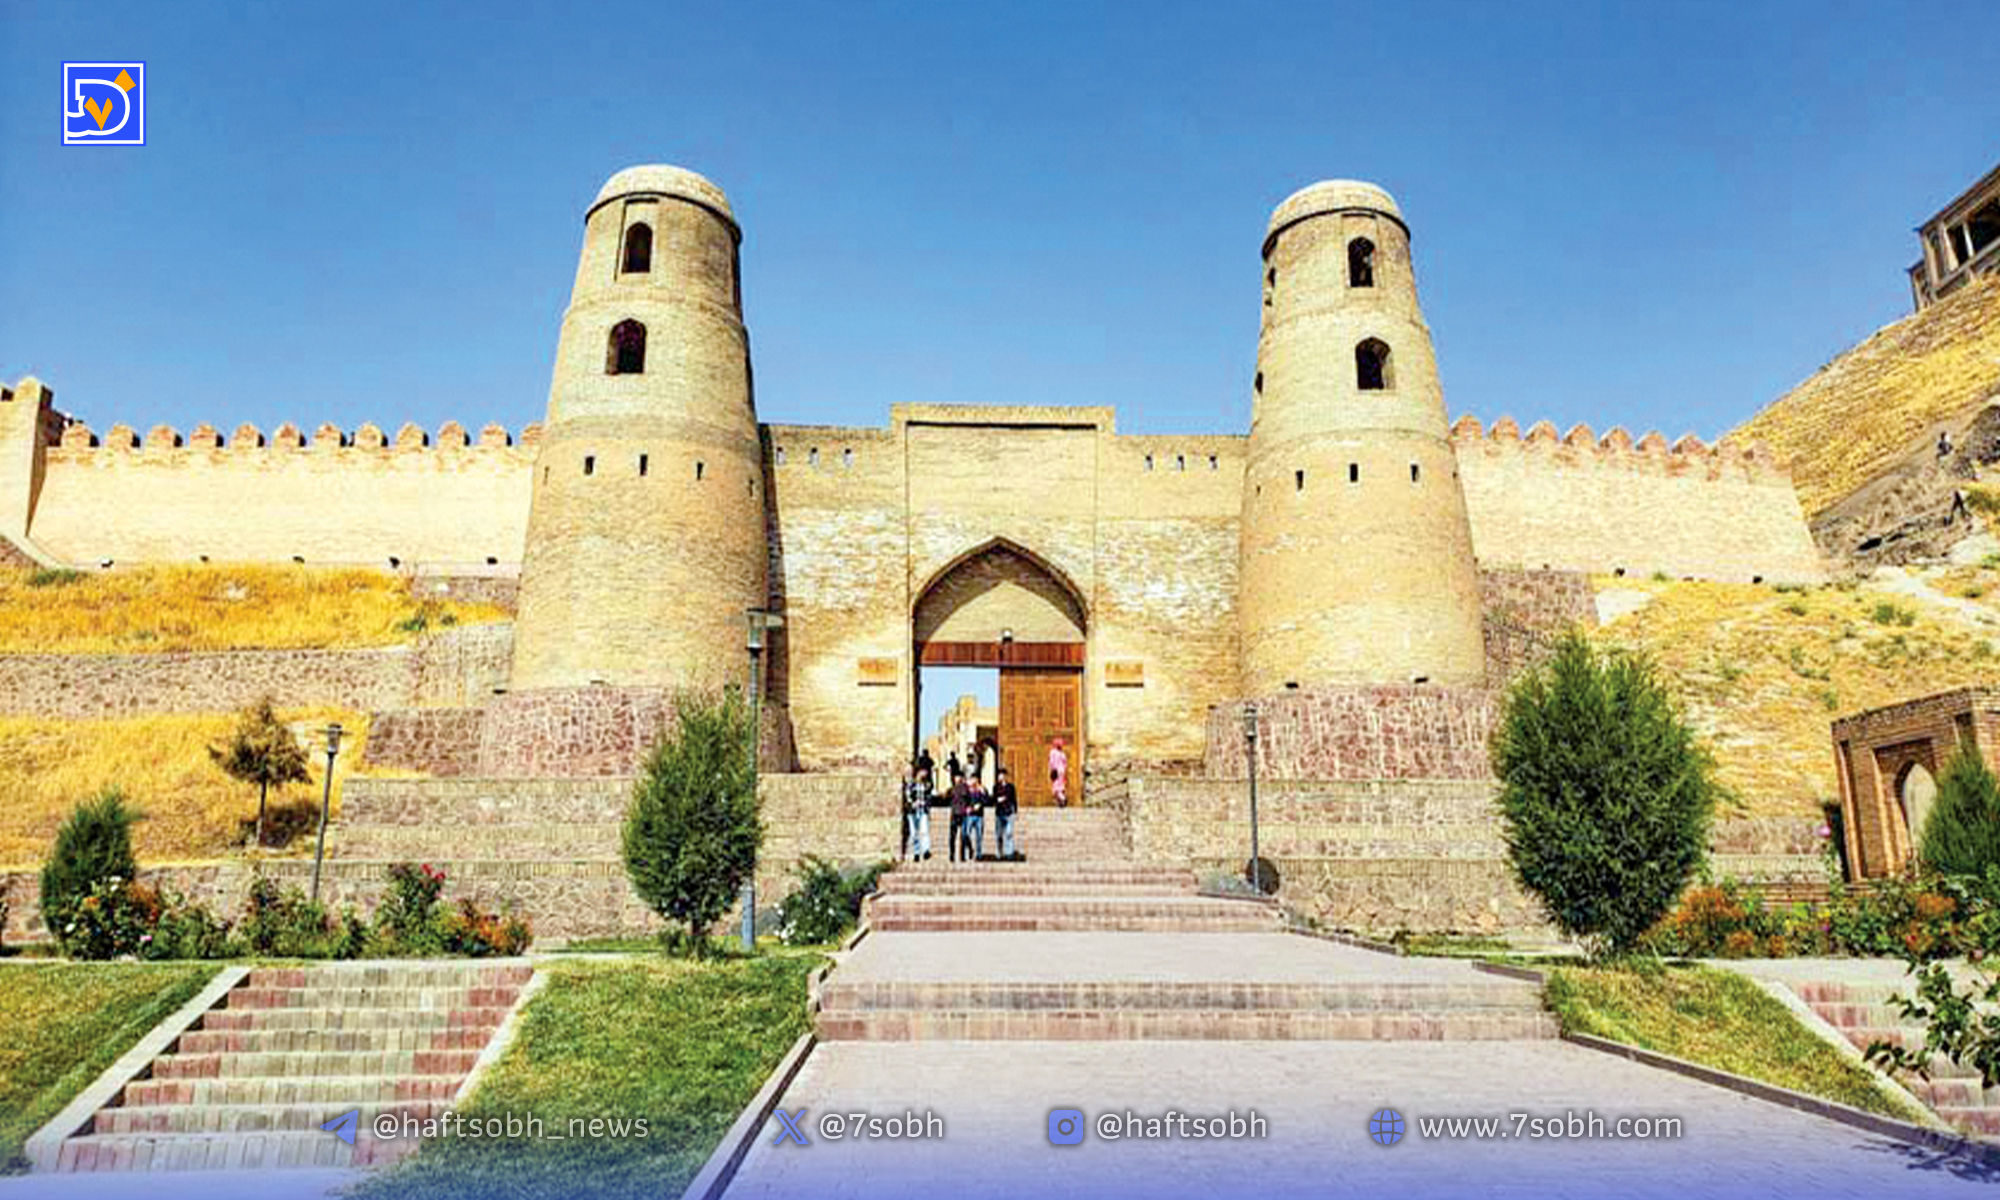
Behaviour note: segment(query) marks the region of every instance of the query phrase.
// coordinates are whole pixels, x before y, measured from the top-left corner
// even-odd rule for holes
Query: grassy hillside
[[[2000,277],[1974,282],[1929,309],[1892,324],[1841,355],[1729,435],[1730,440],[1761,440],[1791,473],[1806,513],[1814,516],[1878,474],[1933,424],[1962,414],[2000,387]]]
[[[38,864],[45,855],[59,825],[75,804],[106,786],[117,784],[147,817],[135,829],[135,847],[142,865],[213,858],[246,845],[257,802],[255,789],[230,779],[211,763],[205,748],[221,742],[237,722],[234,714],[171,714],[100,720],[60,720],[0,716],[0,867]],[[334,811],[337,816],[341,781],[357,768],[367,736],[367,715],[331,709],[279,710],[314,752],[311,757],[314,782],[286,788],[272,795],[272,812],[292,830],[304,832],[316,821],[324,756],[318,730],[337,719],[347,731],[335,772]],[[309,838],[298,838],[293,847],[310,851]]]
[[[507,620],[506,611],[489,605],[413,600],[399,576],[378,570],[243,565],[239,566],[155,566],[105,572],[75,572],[0,567],[0,653],[138,653],[195,650],[333,648],[388,645],[409,641],[427,627]]]
[[[1644,605],[1604,626],[1598,634],[1605,643],[1646,650],[1655,658],[1691,716],[1717,750],[1723,779],[1737,793],[1749,816],[1812,816],[1838,795],[1829,725],[1837,716],[1970,683],[2000,682],[2000,570],[1985,566],[1879,574],[1864,584],[1786,590],[1756,585],[1598,579],[1599,594]]]

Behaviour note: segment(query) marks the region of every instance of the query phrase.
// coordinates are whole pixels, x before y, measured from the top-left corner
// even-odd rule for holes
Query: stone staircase
[[[1793,982],[1792,991],[1861,1051],[1877,1040],[1903,1046],[1921,1046],[1925,1032],[1889,1004],[1890,996],[1908,991],[1906,985],[1827,982]],[[1977,1070],[1954,1064],[1942,1056],[1935,1056],[1930,1065],[1931,1078],[1927,1081],[1913,1074],[1899,1075],[1898,1081],[1942,1120],[1959,1131],[1981,1137],[2000,1137],[2000,1088],[1983,1088]]]
[[[534,974],[531,964],[510,962],[347,963],[255,969],[61,1147],[54,1169],[65,1172],[364,1165],[392,1161],[416,1149],[416,1139],[376,1139],[372,1122],[384,1112],[420,1121],[450,1109],[478,1059]],[[355,1108],[360,1111],[352,1147],[319,1126]]]
[[[1408,1040],[1549,1038],[1557,1032],[1534,987],[1453,964],[1419,964],[1283,933],[1278,909],[1262,899],[1200,896],[1189,869],[1134,862],[1120,815],[1110,810],[1034,810],[1022,813],[1020,834],[1027,862],[950,863],[941,857],[889,871],[863,909],[871,933],[821,987],[817,1000],[817,1034],[826,1041],[1043,1040]],[[943,825],[933,813],[933,846],[941,846]]]

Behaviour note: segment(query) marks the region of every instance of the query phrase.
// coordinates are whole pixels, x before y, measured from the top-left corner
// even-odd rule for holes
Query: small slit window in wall
[[[1144,459],[1144,469],[1149,472],[1154,470],[1154,458],[1152,454],[1147,454]]]
[[[1175,469],[1179,472],[1185,472],[1186,468],[1186,460],[1184,455],[1177,454],[1175,460]]]
[[[782,445],[775,448],[774,454],[775,464],[779,466],[785,465],[786,459],[786,450]]]
[[[649,461],[649,455],[641,453],[638,457],[638,472],[639,476],[644,477],[648,475]]]
[[[583,475],[590,476],[594,474],[595,457],[591,455],[586,455],[583,460]]]
[[[1297,470],[1295,473],[1295,490],[1299,491],[1303,491],[1305,484],[1305,474],[1304,470]]]
[[[1411,483],[1416,484],[1420,482],[1420,465],[1416,463],[1411,463],[1409,469]]]
[[[844,448],[842,452],[842,464],[844,469],[851,469],[854,462],[854,453],[852,448]]]
[[[817,447],[809,448],[808,459],[808,465],[817,466],[819,462],[819,452]]]
[[[699,460],[695,462],[694,478],[698,481],[703,480],[705,475],[705,462]]]
[[[1351,462],[1348,466],[1348,480],[1350,484],[1357,484],[1360,480],[1360,464]]]

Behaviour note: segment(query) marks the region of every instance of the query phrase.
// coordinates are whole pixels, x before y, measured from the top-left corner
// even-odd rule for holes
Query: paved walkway
[[[730,1200],[892,1200],[1086,1196],[1107,1200],[1227,1196],[1479,1197],[1560,1200],[1810,1197],[1814,1200],[2000,1196],[2000,1173],[1563,1042],[1502,1043],[839,1043],[818,1047],[781,1104],[807,1110],[802,1124],[813,1145],[769,1144],[780,1128],[774,1119],[727,1193]],[[1685,1123],[1684,1137],[1671,1141],[1443,1140],[1423,1138],[1414,1121],[1435,1115],[1563,1114],[1572,1110],[1609,1116],[1675,1116]],[[1267,1141],[1105,1142],[1093,1134],[1080,1146],[1050,1145],[1046,1117],[1051,1107],[1081,1108],[1092,1121],[1103,1111],[1257,1112],[1269,1123]],[[901,1113],[935,1111],[946,1123],[942,1142],[829,1142],[816,1127],[825,1112]],[[1388,1104],[1412,1122],[1403,1143],[1385,1149],[1368,1140],[1367,1115]]]

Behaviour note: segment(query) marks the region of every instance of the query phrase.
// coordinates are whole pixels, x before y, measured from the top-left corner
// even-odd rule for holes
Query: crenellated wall
[[[82,424],[70,424],[44,452],[44,478],[29,530],[35,544],[58,559],[79,564],[150,561],[304,561],[316,563],[518,563],[528,515],[530,471],[540,430],[531,424],[515,438],[499,425],[487,425],[474,440],[454,421],[431,434],[407,424],[392,440],[371,424],[350,432],[324,424],[309,438],[289,423],[267,437],[254,426],[243,425],[227,437],[206,424],[186,435],[162,425],[142,436],[128,426],[117,425],[101,436]]]
[[[1524,437],[1515,422],[1504,417],[1488,430],[1466,415],[1451,429],[1472,523],[1475,552],[1485,567],[1522,567],[1744,581],[1819,581],[1826,575],[1789,479],[1760,448],[1709,447],[1690,434],[1671,444],[1656,431],[1635,441],[1619,427],[1600,438],[1585,424],[1560,435],[1548,421],[1535,424]]]

